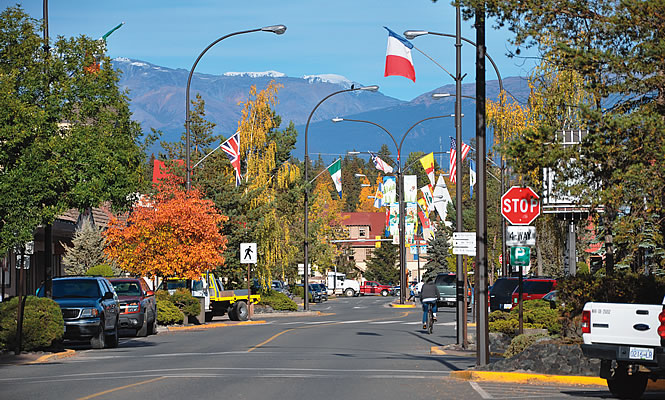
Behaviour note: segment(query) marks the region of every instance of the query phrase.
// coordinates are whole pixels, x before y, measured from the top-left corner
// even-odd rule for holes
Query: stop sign
[[[501,214],[513,225],[530,225],[536,217],[540,215],[540,205],[539,196],[529,187],[524,188],[513,186],[501,197]]]

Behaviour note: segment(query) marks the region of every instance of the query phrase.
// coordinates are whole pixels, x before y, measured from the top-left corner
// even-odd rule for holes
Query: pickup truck
[[[645,390],[648,380],[665,379],[665,298],[662,305],[611,303],[590,302],[585,304],[582,315],[582,329],[583,339],[582,352],[586,357],[601,359],[600,377],[606,379],[610,392],[615,396],[621,398],[639,398]]]
[[[384,297],[388,296],[393,294],[393,290],[392,286],[383,285],[375,281],[365,281],[360,285],[359,290],[360,295],[380,295]]]
[[[222,316],[228,313],[229,319],[236,321],[244,321],[249,319],[248,297],[248,293],[247,289],[237,290],[225,290],[220,279],[210,272],[206,272],[199,280],[191,280],[168,278],[160,285],[160,289],[165,289],[171,292],[178,288],[185,288],[189,289],[194,297],[203,298],[204,300],[205,320],[209,322],[215,316]],[[250,296],[252,304],[260,301],[260,295],[251,294]]]

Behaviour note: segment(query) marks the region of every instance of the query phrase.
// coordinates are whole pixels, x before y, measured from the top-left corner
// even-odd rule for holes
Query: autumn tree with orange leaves
[[[191,189],[188,193],[175,185],[162,185],[156,193],[149,198],[135,205],[131,213],[125,222],[116,219],[112,220],[109,227],[104,233],[107,245],[105,252],[109,258],[115,260],[121,269],[135,275],[145,276],[180,277],[195,280],[203,271],[212,270],[224,263],[223,253],[226,248],[227,239],[221,234],[222,225],[228,218],[218,212],[212,201],[203,198],[199,190]]]

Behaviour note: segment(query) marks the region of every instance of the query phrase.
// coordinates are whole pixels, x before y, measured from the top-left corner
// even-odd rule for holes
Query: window
[[[366,250],[365,248],[365,258],[368,259],[372,257],[373,251],[375,249],[371,248],[367,248]]]
[[[360,227],[359,230],[359,237],[363,238],[366,237],[367,237],[367,228],[365,227]]]

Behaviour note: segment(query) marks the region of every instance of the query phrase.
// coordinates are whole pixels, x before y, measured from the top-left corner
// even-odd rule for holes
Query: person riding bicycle
[[[429,278],[427,282],[422,287],[420,291],[420,298],[423,310],[423,316],[422,320],[423,324],[423,329],[427,329],[427,320],[428,306],[432,306],[433,316],[433,320],[436,321],[437,303],[440,298],[440,293],[432,278]]]

